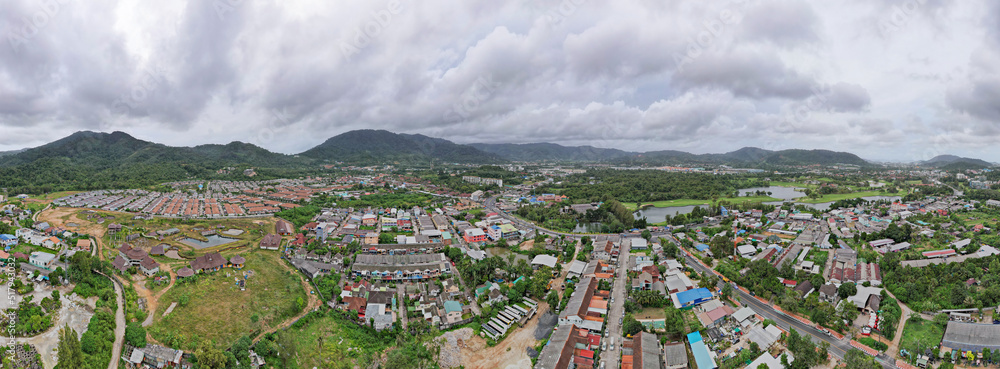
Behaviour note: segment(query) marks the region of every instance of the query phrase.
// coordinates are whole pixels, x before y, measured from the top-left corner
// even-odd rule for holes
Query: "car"
[[[611,303],[613,304],[615,300],[614,296],[612,296],[610,300],[610,304]]]
[[[605,369],[606,367],[605,363],[606,364],[604,361],[602,361],[600,367],[600,369]]]
[[[607,343],[605,342],[606,343],[602,343],[601,348],[602,351],[606,351],[607,347]]]

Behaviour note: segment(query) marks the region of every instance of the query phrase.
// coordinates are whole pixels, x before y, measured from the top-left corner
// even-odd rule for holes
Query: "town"
[[[362,346],[352,362],[368,366],[402,334],[426,337],[405,343],[411,351],[432,343],[440,352],[411,358],[444,367],[620,368],[723,368],[790,367],[832,367],[867,362],[888,368],[990,365],[998,336],[996,283],[987,271],[1000,263],[996,245],[1000,200],[977,200],[991,171],[903,170],[864,176],[838,168],[775,177],[770,173],[736,173],[752,186],[724,199],[709,199],[700,205],[621,203],[612,198],[576,197],[573,182],[599,172],[545,167],[525,170],[505,184],[473,176],[460,176],[476,190],[466,194],[421,178],[375,169],[363,174],[245,182],[197,181],[165,183],[171,191],[103,190],[43,196],[17,195],[4,199],[0,256],[17,272],[10,277],[23,301],[3,308],[38,322],[17,329],[30,344],[14,353],[16,366],[49,368],[60,358],[65,331],[90,332],[100,323],[124,330],[121,337],[107,336],[110,356],[123,367],[192,367],[225,350],[239,350],[240,358],[254,367],[287,367],[289,357],[280,355],[282,343],[307,333],[339,350]],[[735,175],[696,171],[617,169],[599,175],[614,178]],[[322,366],[329,358],[316,349],[296,348],[298,365]],[[266,213],[251,212],[258,205],[275,207]]]

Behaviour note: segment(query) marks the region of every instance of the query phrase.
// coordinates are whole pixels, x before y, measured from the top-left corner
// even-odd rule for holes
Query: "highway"
[[[820,331],[813,326],[807,324],[774,309],[771,305],[763,303],[738,288],[734,289],[740,301],[754,309],[758,314],[765,318],[773,321],[781,328],[787,330],[793,328],[802,335],[808,335],[814,343],[826,342],[830,345],[828,351],[832,355],[838,358],[843,359],[847,351],[852,348],[849,342],[849,337],[839,340]],[[619,275],[613,289],[616,302],[611,308],[608,321],[612,334],[620,340],[621,325],[614,319],[615,315],[624,317],[622,307],[626,267],[628,253],[622,253],[618,263]],[[591,235],[564,233],[546,229],[522,220],[496,208],[496,195],[483,201],[484,207],[491,212],[495,212],[514,223],[517,227],[555,236],[562,236],[578,238]],[[618,368],[618,360],[620,353],[617,349],[607,351],[601,355],[601,359],[607,361],[607,368]],[[699,273],[714,273],[709,268],[685,253],[686,264]],[[887,369],[895,369],[894,361],[884,354],[875,358],[880,365]],[[658,232],[653,236],[665,238],[681,248],[680,243],[666,232]],[[721,289],[722,283],[721,278],[717,287]]]

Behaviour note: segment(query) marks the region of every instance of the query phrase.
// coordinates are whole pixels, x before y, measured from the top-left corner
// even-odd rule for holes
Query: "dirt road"
[[[300,281],[307,295],[308,301],[303,311],[294,317],[290,318],[278,325],[264,330],[252,341],[255,343],[268,333],[274,332],[278,330],[286,328],[312,311],[322,306],[322,300],[319,299],[315,293],[311,283],[310,283],[296,270],[289,266],[286,262],[282,261],[281,264],[284,268],[294,273],[300,277]]]
[[[176,273],[166,264],[161,264],[161,270],[169,272],[170,282],[165,288],[154,295],[150,290],[146,289],[144,285],[139,283],[132,283],[139,297],[146,299],[146,311],[148,312],[147,317],[142,324],[143,327],[149,327],[153,322],[154,314],[157,310],[159,298],[173,287],[177,279]]]

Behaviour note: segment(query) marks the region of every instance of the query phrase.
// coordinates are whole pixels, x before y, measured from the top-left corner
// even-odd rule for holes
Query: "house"
[[[110,234],[114,234],[120,232],[122,229],[122,225],[120,224],[113,223],[108,225],[108,227],[107,232]]]
[[[744,258],[751,258],[756,254],[757,250],[754,246],[750,245],[741,245],[737,247],[737,249],[740,255]]]
[[[570,297],[569,301],[565,309],[561,311],[558,320],[560,325],[567,324],[572,324],[581,325],[587,315],[591,300],[597,287],[597,280],[589,277],[583,277]]]
[[[366,308],[365,315],[365,320],[371,323],[372,327],[377,331],[381,331],[390,328],[393,322],[393,317],[392,313],[386,311],[386,304],[376,303],[369,303]]]
[[[376,215],[369,213],[362,216],[361,221],[362,225],[367,226],[373,226],[377,223],[377,219]]]
[[[367,244],[378,244],[379,242],[379,234],[374,232],[367,232],[364,236],[362,243]]]
[[[686,347],[683,342],[673,342],[664,344],[663,351],[663,356],[665,365],[665,369],[684,369],[688,368],[688,359]]]
[[[0,234],[0,246],[7,247],[11,247],[17,244],[18,243],[18,239],[16,236],[8,234]]]
[[[50,249],[54,249],[56,246],[61,244],[61,240],[55,237],[48,237],[42,242],[42,246],[43,246]]]
[[[79,239],[76,245],[76,249],[84,251],[90,251],[90,249],[92,245],[91,240],[87,239]]]
[[[183,351],[173,349],[153,344],[148,344],[142,351],[144,354],[143,363],[154,368],[177,367],[181,367]]]
[[[748,327],[754,324],[756,317],[756,312],[752,308],[748,307],[744,307],[732,314],[732,319],[743,327]]]
[[[260,249],[271,250],[278,250],[281,242],[281,237],[275,234],[268,234],[261,240],[260,244]]]
[[[30,254],[29,263],[38,267],[46,269],[50,269],[56,258],[56,255],[49,253],[36,251]]]
[[[215,271],[219,270],[227,264],[227,260],[218,252],[213,252],[198,257],[190,263],[191,269],[197,272],[202,272]]]
[[[807,279],[794,288],[794,290],[799,296],[803,298],[810,293],[814,291],[812,283]]]
[[[647,272],[642,272],[632,280],[632,288],[634,291],[645,290],[652,290],[653,279],[651,275]]]
[[[574,260],[569,269],[566,278],[571,278],[578,277],[582,276],[584,272],[588,265],[588,264],[579,260]]]
[[[449,324],[453,324],[458,322],[462,320],[462,305],[459,301],[450,300],[443,303],[444,307],[446,322]]]
[[[481,228],[469,228],[464,231],[464,238],[467,243],[484,242],[486,241],[486,235]]]
[[[640,332],[629,341],[623,343],[622,360],[623,366],[630,366],[635,369],[661,369],[661,361],[660,353],[659,342],[655,334],[644,332]]]
[[[631,245],[630,249],[633,250],[645,250],[649,248],[649,246],[647,240],[642,238],[632,238],[627,240],[627,241],[631,241]]]
[[[159,267],[157,262],[148,255],[141,259],[139,265],[141,273],[142,271],[146,276],[151,276],[159,272]]]
[[[443,274],[450,274],[451,263],[443,253],[427,254],[389,255],[357,254],[355,261],[351,266],[351,274],[356,277],[371,278],[385,281],[402,280],[417,280],[435,278]]]
[[[680,309],[689,309],[694,306],[699,305],[712,299],[713,296],[710,290],[706,288],[699,288],[672,294],[671,297],[675,306]]]
[[[704,342],[700,332],[691,332],[687,337],[693,355],[697,364],[697,368],[702,369],[714,369],[718,367],[715,361],[712,357],[709,349]],[[761,346],[762,349],[765,346]]]
[[[838,297],[837,288],[835,285],[828,283],[820,287],[819,292],[819,298],[821,301],[825,301],[830,303],[834,303]]]
[[[540,254],[535,256],[532,260],[531,265],[533,269],[537,269],[543,266],[551,268],[555,268],[556,264],[558,263],[558,259],[553,256],[545,254]]]

